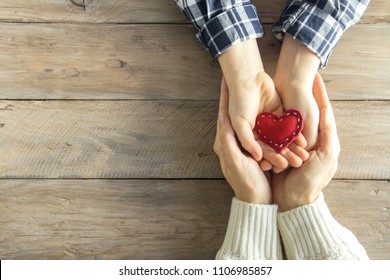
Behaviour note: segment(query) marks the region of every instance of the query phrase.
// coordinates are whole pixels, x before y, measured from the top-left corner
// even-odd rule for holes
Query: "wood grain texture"
[[[0,47],[2,51],[3,66],[0,71],[0,82],[2,86],[1,98],[56,99],[74,98],[79,99],[117,99],[130,98],[153,99],[217,99],[221,73],[219,65],[196,41],[194,29],[189,26],[168,26],[164,25],[148,26],[138,26],[108,25],[96,27],[91,25],[87,26],[75,25],[45,25],[5,24],[0,34]]]
[[[360,22],[358,23],[390,23],[390,16],[389,12],[390,8],[390,2],[386,0],[371,0],[369,5]]]
[[[388,181],[353,181],[333,180],[324,191],[325,199],[329,207],[331,212],[338,222],[353,232],[365,248],[368,254],[371,259],[390,259],[390,202],[390,185]]]
[[[321,73],[326,81],[328,91],[332,99],[355,100],[363,100],[367,99],[390,100],[390,89],[388,85],[390,78],[390,24],[384,25],[360,25],[352,28],[345,33],[333,53],[329,61],[328,67],[324,70]]]
[[[69,23],[73,22],[106,23],[187,23],[186,17],[181,12],[173,0],[112,0],[108,1],[102,0],[34,0],[30,1],[20,0],[4,1],[0,3],[0,20],[10,22],[60,22]],[[271,1],[254,0],[253,2],[261,13],[261,22],[266,23],[275,22],[280,16],[288,0],[275,0]]]
[[[0,173],[2,177],[97,178],[174,178],[196,178],[203,177],[210,178],[218,176],[219,168],[212,146],[215,133],[215,121],[217,110],[215,102],[158,101],[77,101],[67,102],[55,101],[53,102],[1,102],[0,118],[3,124],[0,132],[1,153]]]
[[[1,98],[56,99],[72,98],[79,99],[107,99],[130,98],[155,99],[168,98],[203,99],[210,98],[210,84],[216,84],[220,79],[220,69],[216,68],[212,58],[196,41],[193,28],[189,26],[137,26],[107,25],[96,27],[92,25],[72,25],[0,24],[0,55],[4,66],[0,71],[0,83],[3,84]],[[201,60],[205,64],[192,62]]]
[[[0,259],[213,259],[223,240],[229,215],[232,192],[222,177],[218,161],[212,149],[214,139],[221,72],[219,65],[200,45],[195,38],[196,31],[181,13],[172,0],[16,0],[0,2],[0,156]],[[359,23],[346,32],[332,55],[328,68],[321,71],[330,96],[334,107],[342,149],[336,178],[361,180],[333,180],[325,191],[325,197],[335,218],[355,233],[372,259],[390,259],[390,187],[390,147],[389,99],[390,61],[390,0],[372,0],[367,11]],[[254,0],[267,33],[258,42],[266,70],[272,75],[281,45],[272,35],[271,26],[278,18],[288,0]]]
[[[232,193],[225,181],[214,180],[184,181],[80,180],[0,180],[0,189],[1,214],[0,223],[0,259],[213,259],[224,239],[230,208]],[[333,181],[325,191],[325,197],[332,213],[339,222],[353,232],[366,249],[371,259],[390,259],[390,222],[389,211],[390,190],[388,182],[378,181]]]
[[[192,178],[221,178],[219,163],[213,152],[213,146],[218,105],[216,101],[187,101],[183,100],[161,101],[4,101],[0,101],[0,173],[1,178]],[[384,143],[390,143],[390,123],[386,118],[390,109],[390,103],[377,101],[357,102],[333,101],[342,149],[339,168],[336,177],[354,179],[390,179],[390,147]]]
[[[98,29],[94,25],[24,24],[4,24],[0,25],[0,58],[3,64],[0,69],[1,99],[173,99],[218,100],[221,74],[218,62],[205,51],[195,39],[195,30],[191,26],[173,25],[155,25],[151,26],[129,25],[99,25]],[[332,99],[357,100],[378,99],[389,100],[390,93],[387,83],[390,78],[390,48],[390,29],[388,25],[360,25],[348,31],[331,58],[329,67],[322,72]],[[274,38],[267,25],[267,35],[258,41],[266,70],[272,75],[274,70],[281,44]]]
[[[175,2],[171,0],[111,0],[109,1],[101,0],[34,0],[30,1],[20,0],[2,1],[0,4],[0,20],[10,22],[62,22],[66,23],[79,22],[102,23],[153,23],[157,22],[170,23],[174,22],[185,23],[185,17],[176,6]]]
[[[19,0],[0,2],[0,20],[8,22],[68,22],[113,23],[185,23],[186,19],[177,7],[173,0],[112,0],[108,1],[100,0],[33,0],[31,1]],[[281,15],[284,8],[289,0],[275,0],[271,1],[253,0],[252,3],[257,7],[262,23],[273,23],[277,21]],[[372,0],[369,6],[361,21],[365,23],[390,23],[388,12],[390,8],[389,2],[385,0]]]
[[[336,176],[339,178],[384,179],[388,180],[390,177],[390,150],[387,143],[390,143],[390,123],[389,119],[390,113],[390,102],[333,102],[338,132],[342,149],[339,160],[339,167]]]
[[[141,181],[124,181],[84,180],[76,181],[6,180],[0,182],[1,199],[0,240],[0,259],[212,259],[222,242],[226,227],[232,194],[223,182],[215,181]]]

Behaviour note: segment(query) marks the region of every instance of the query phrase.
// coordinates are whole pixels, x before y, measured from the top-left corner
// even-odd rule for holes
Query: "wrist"
[[[279,82],[278,80],[275,80],[275,86],[276,90],[283,100],[287,100],[285,99],[289,97],[294,97],[294,99],[298,100],[305,99],[309,97],[312,97],[312,89],[313,83],[310,84],[305,82],[295,80],[283,81]]]
[[[284,212],[292,210],[296,208],[304,206],[310,204],[317,199],[320,194],[308,193],[302,193],[304,194],[296,195],[291,195],[285,197],[287,198],[283,201],[284,202],[278,203],[278,211],[280,212]]]
[[[320,59],[304,45],[298,41],[293,39],[290,35],[286,34],[282,47],[275,72],[275,84],[276,88],[280,93],[282,95],[287,94],[286,91],[290,92],[297,89],[301,92],[309,92],[311,95],[314,78],[318,70],[320,63]]]
[[[224,53],[218,57],[221,68],[229,89],[243,85],[248,85],[262,72],[264,72],[264,69],[257,43],[256,39],[252,39],[240,43],[231,47]]]
[[[241,190],[235,192],[235,197],[239,200],[243,202],[254,204],[260,204],[264,205],[268,204],[272,204],[272,195],[270,190],[263,190],[259,192],[258,191],[248,190]]]

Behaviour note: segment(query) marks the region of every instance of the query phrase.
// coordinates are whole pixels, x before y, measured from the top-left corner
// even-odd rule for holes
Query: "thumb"
[[[337,133],[336,123],[331,105],[322,77],[317,73],[314,81],[313,88],[313,93],[317,103],[320,110],[319,136],[319,144],[322,151],[334,153],[338,155],[340,151],[340,145]]]
[[[241,155],[241,150],[238,143],[237,142],[234,131],[231,124],[230,119],[228,116],[220,113],[218,117],[218,127],[219,139],[221,147],[221,149],[223,153],[227,159],[236,159],[240,157]]]
[[[256,161],[260,161],[262,159],[263,153],[262,155],[262,150],[260,144],[256,141],[252,128],[251,124],[247,121],[241,118],[233,124],[233,126],[242,147],[248,152],[249,152]]]

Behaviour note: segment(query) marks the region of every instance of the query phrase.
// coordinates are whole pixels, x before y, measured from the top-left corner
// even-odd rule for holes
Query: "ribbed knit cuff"
[[[223,244],[215,259],[281,259],[281,254],[280,241],[276,223],[277,209],[277,205],[264,205],[252,204],[241,201],[233,197],[231,208],[230,216],[226,234]]]
[[[310,204],[285,212],[278,214],[278,226],[288,259],[369,259],[364,249],[351,232],[339,224],[332,216],[324,200],[322,192],[318,199]]]

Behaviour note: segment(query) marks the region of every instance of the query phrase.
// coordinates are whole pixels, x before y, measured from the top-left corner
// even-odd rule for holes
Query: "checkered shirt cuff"
[[[243,5],[228,10],[212,18],[202,27],[197,35],[198,39],[205,49],[209,51],[214,58],[217,57],[234,45],[247,40],[261,37],[264,35],[264,31],[259,19],[255,6],[251,5]]]
[[[284,11],[279,21],[274,25],[272,30],[275,34],[277,38],[281,40],[286,32],[306,46],[320,58],[321,62],[321,68],[325,68],[328,62],[331,52],[334,50],[344,31],[358,21],[367,7],[369,0],[362,0],[340,1],[339,7],[332,2],[334,1],[310,0],[304,1],[300,0],[292,0]]]

